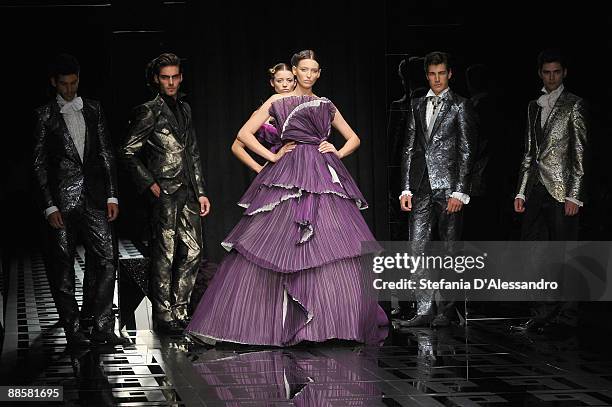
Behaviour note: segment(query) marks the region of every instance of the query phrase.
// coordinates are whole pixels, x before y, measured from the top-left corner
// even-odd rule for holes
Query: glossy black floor
[[[56,326],[57,316],[48,288],[41,259],[36,255],[17,259],[11,263],[4,319],[4,339],[1,362],[2,385],[61,385],[64,390],[64,405],[177,406],[535,406],[612,406],[612,357],[608,341],[596,332],[584,331],[557,340],[537,335],[530,336],[510,335],[507,330],[509,319],[469,320],[467,327],[454,326],[446,329],[394,329],[382,348],[346,343],[333,343],[302,345],[284,349],[225,345],[212,348],[197,344],[182,336],[159,336],[149,330],[122,331],[132,342],[130,346],[104,347],[74,351],[67,350],[63,330]],[[19,402],[9,404],[19,406],[44,404]],[[79,258],[77,269],[83,264]]]

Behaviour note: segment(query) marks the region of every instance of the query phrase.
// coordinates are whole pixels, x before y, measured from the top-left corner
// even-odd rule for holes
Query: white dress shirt
[[[440,103],[437,108],[440,110],[445,102],[446,96],[450,88],[446,88],[441,92],[437,95],[435,93],[431,88],[424,98],[428,99],[430,97],[437,96],[441,98]],[[434,111],[433,99],[429,100],[426,106],[426,124],[428,128],[435,112]],[[470,200],[469,195],[464,193],[458,192],[453,192],[450,196],[459,200],[464,204],[468,204]],[[402,196],[412,196],[411,191],[407,190],[403,190],[399,198],[401,199]]]
[[[542,109],[541,116],[541,127],[544,128],[547,120],[564,88],[562,83],[558,88],[554,90],[549,93],[544,86],[541,90],[544,94],[538,98],[537,103]]]
[[[82,113],[83,103],[81,97],[76,97],[70,101],[66,101],[62,96],[58,94],[56,99],[70,135],[73,141],[82,162],[83,159],[86,131],[86,126],[84,117]]]

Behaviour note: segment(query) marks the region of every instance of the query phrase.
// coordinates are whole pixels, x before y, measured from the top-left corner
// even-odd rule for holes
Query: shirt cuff
[[[568,201],[572,202],[578,205],[579,207],[583,207],[583,202],[573,198],[567,197],[566,196],[565,200]]]
[[[459,200],[464,204],[468,204],[470,201],[470,197],[468,194],[457,192],[453,192],[450,196]]]
[[[412,194],[410,190],[404,190],[399,197],[400,200],[403,196],[412,196]]]
[[[526,201],[526,198],[524,194],[520,194],[520,193],[516,195],[515,199],[523,199],[521,200]]]
[[[107,199],[107,203],[113,203],[118,205],[119,203],[118,204],[118,199],[114,197],[111,197]]]
[[[54,206],[51,206],[44,210],[44,215],[46,219],[50,214],[51,214],[55,212],[59,211],[58,207]]]

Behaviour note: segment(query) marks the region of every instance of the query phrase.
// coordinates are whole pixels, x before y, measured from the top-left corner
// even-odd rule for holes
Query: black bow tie
[[[442,103],[442,97],[438,96],[429,96],[428,98],[431,102],[433,106],[434,111],[436,110],[438,106]]]

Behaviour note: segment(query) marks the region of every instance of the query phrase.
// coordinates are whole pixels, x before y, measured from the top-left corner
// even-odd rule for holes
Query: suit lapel
[[[162,112],[164,116],[167,120],[173,130],[173,135],[174,133],[175,137],[179,136],[179,128],[177,120],[174,114],[169,107],[165,101],[159,96],[161,102],[162,108]],[[179,108],[181,107],[176,107]],[[179,142],[178,138],[177,139]]]
[[[87,160],[89,154],[91,143],[91,137],[95,136],[97,132],[95,115],[89,104],[84,101],[82,113],[84,118],[86,131],[85,136],[83,158],[83,164],[85,164]]]
[[[424,143],[428,142],[427,141],[427,127],[426,116],[427,102],[427,98],[423,97],[421,102],[418,104],[419,108],[418,115],[420,120],[422,131],[423,129],[422,134]]]
[[[538,105],[536,100],[536,102],[534,102],[530,103],[529,108],[529,118],[530,122],[529,124],[531,131],[535,138],[536,136],[537,138],[538,126],[538,113],[542,108]]]
[[[429,143],[430,143],[439,127],[446,114],[450,108],[451,104],[453,100],[452,95],[450,90],[449,90],[445,99],[433,125],[433,127],[429,139]]]
[[[53,106],[53,114],[58,125],[58,130],[60,131],[63,138],[63,143],[65,144],[72,154],[72,159],[82,165],[82,163],[75,144],[73,139],[69,132],[67,125],[64,119],[63,115],[60,111],[59,105],[55,101],[52,106]]]
[[[542,108],[537,104],[537,101],[533,101],[529,106],[530,109],[529,114],[530,119],[532,122],[530,123],[532,130],[536,131],[535,130],[536,122],[538,110]]]
[[[557,115],[559,111],[565,103],[566,95],[565,89],[559,96],[556,101],[554,106],[549,115],[543,127],[543,133],[545,142],[549,139],[548,135],[550,131],[552,124],[556,118],[555,116]]]
[[[187,113],[187,109],[185,106],[184,102],[180,102],[180,108],[182,113],[183,119],[183,129],[180,130],[184,133],[182,133],[182,140],[186,140],[189,134],[191,115]]]

